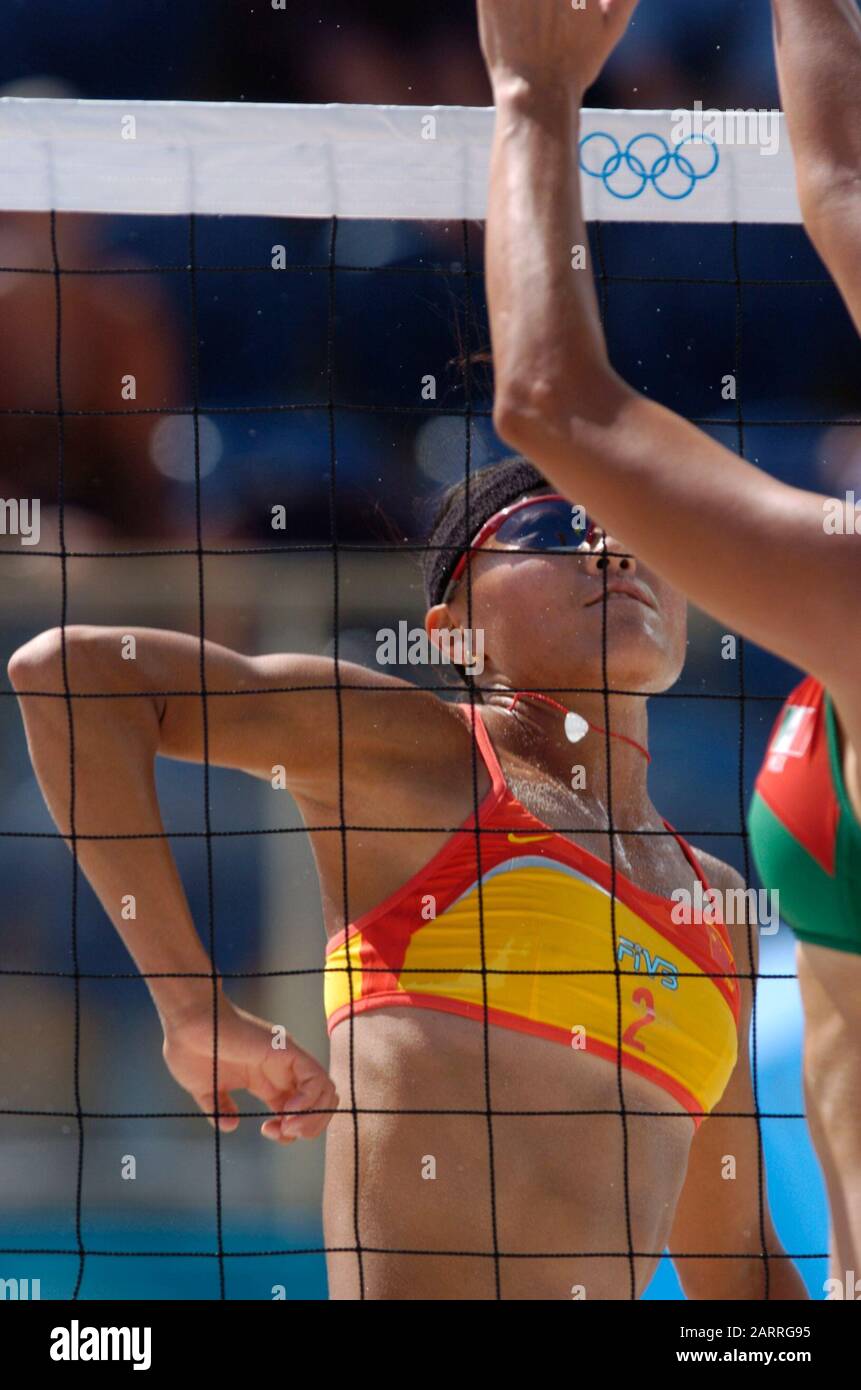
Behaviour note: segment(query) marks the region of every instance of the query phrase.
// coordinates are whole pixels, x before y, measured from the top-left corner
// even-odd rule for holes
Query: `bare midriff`
[[[417,1299],[495,1299],[517,1299],[629,1299],[646,1288],[668,1238],[694,1132],[693,1121],[665,1090],[630,1072],[623,1072],[624,1122],[617,1065],[557,1044],[492,1026],[486,1031],[492,1125],[488,1124],[485,1031],[481,1023],[427,1010],[391,1008],[347,1021],[332,1033],[332,1069],[343,1107],[328,1129],[326,1158],[325,1232],[328,1255],[331,1298]],[[353,1202],[358,1134],[358,1203]]]

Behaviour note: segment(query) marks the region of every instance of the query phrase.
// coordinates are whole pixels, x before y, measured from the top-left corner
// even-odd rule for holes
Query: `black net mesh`
[[[238,568],[263,555],[331,556],[332,653],[339,742],[340,822],[343,917],[349,923],[348,832],[392,828],[348,825],[345,814],[343,694],[355,688],[343,675],[344,556],[413,552],[426,548],[428,508],[444,483],[467,479],[465,546],[470,542],[469,479],[505,451],[493,435],[480,225],[423,228],[386,224],[258,223],[243,219],[129,219],[107,264],[77,264],[63,254],[66,220],[50,215],[48,258],[38,265],[0,267],[0,276],[45,277],[53,289],[52,322],[43,353],[53,355],[53,403],[37,405],[6,400],[0,413],[13,452],[2,477],[8,493],[38,490],[13,479],[23,431],[45,421],[55,433],[54,482],[40,491],[57,502],[57,541],[30,551],[4,541],[5,570],[51,559],[56,564],[57,620],[64,634],[72,618],[71,563],[184,559],[194,564],[200,662],[197,688],[138,693],[200,700],[203,723],[203,779],[196,826],[165,831],[175,847],[187,840],[203,847],[206,892],[194,913],[213,965],[213,1091],[219,1093],[217,980],[297,977],[318,991],[323,964],[294,970],[234,971],[222,952],[216,860],[229,840],[306,833],[294,827],[225,826],[213,815],[208,715],[212,700],[238,693],[212,687],[206,663],[208,564],[226,557]],[[590,227],[603,319],[614,364],[633,385],[673,407],[743,455],[789,480],[810,485],[812,460],[824,490],[836,482],[823,441],[851,439],[860,421],[856,346],[833,288],[798,228],[646,227],[608,225]],[[62,699],[67,713],[72,858],[66,885],[69,963],[63,968],[3,962],[2,976],[60,980],[75,996],[68,1105],[58,1110],[1,1106],[3,1116],[71,1123],[75,1144],[74,1220],[67,1240],[6,1245],[1,1255],[58,1257],[59,1297],[83,1297],[92,1261],[159,1258],[216,1263],[218,1298],[229,1297],[231,1261],[321,1255],[320,1243],[231,1249],[224,1222],[224,1137],[213,1131],[213,1229],[200,1248],[158,1250],[87,1242],[85,1215],[87,1134],[96,1122],[182,1123],[193,1109],[93,1111],[87,1104],[82,1044],[84,984],[138,979],[132,970],[91,968],[81,958],[75,714],[78,700],[130,697],[76,692],[70,682],[63,640],[63,695],[44,692],[26,698]],[[789,686],[780,664],[739,642],[736,662],[700,667],[672,691],[654,697],[656,741],[667,761],[693,739],[687,786],[676,802],[689,813],[679,833],[734,859],[749,884],[753,878],[744,816],[768,729]],[[66,314],[68,288],[82,277],[124,283],[152,276],[167,285],[184,318],[190,399],[112,409],[69,401]],[[178,542],[70,545],[67,515],[97,502],[101,493],[79,457],[94,439],[80,428],[115,417],[130,425],[138,415],[190,421],[185,497],[191,506],[189,532]],[[448,1253],[490,1262],[496,1298],[504,1297],[506,1259],[548,1256],[506,1251],[500,1242],[493,1120],[510,1112],[496,1105],[489,1033],[478,756],[474,744],[472,773],[484,1020],[483,1081],[489,1208],[486,1246]],[[610,832],[611,932],[606,973],[616,981],[618,1113],[622,1134],[626,1249],[552,1252],[552,1259],[615,1257],[627,1266],[629,1297],[636,1297],[635,1258],[667,1254],[636,1249],[631,1220],[629,1123],[621,1058],[622,1002],[616,915],[616,835],[621,831],[610,794],[605,830],[565,827],[575,836]],[[358,992],[348,955],[350,1093],[342,1097],[353,1131],[352,1223],[360,1296],[365,1297],[367,1244],[361,1220],[363,1103],[358,1084],[352,1006]],[[760,1258],[766,1298],[771,1277],[764,1202],[765,1126],[779,1120],[803,1126],[803,1113],[774,1106],[762,1091],[755,1002],[751,1040],[755,1107],[746,1118],[757,1136]],[[288,493],[295,480],[303,515],[282,545],[251,519],[262,473]],[[222,425],[227,456],[236,458],[228,499],[241,520],[227,538],[208,530],[207,513],[227,505],[207,471],[205,428]],[[255,372],[256,333],[271,355],[286,320],[281,288],[286,281],[302,288],[291,307],[293,338],[282,358]],[[302,423],[301,478],[294,480],[289,427],[260,447],[247,441],[274,418],[293,417]],[[61,836],[14,825],[14,805],[0,834],[14,850]],[[755,924],[738,977],[790,981],[791,971],[754,968]],[[219,315],[233,342],[229,370],[212,347]],[[273,242],[287,247],[276,290],[267,253]],[[605,604],[603,696],[606,728],[611,727]],[[452,685],[425,671],[417,688],[451,696]],[[739,386],[734,399],[723,400],[719,383],[730,370]],[[791,1249],[788,1259],[824,1261],[822,1249]],[[417,402],[416,379],[435,379],[436,393]],[[397,538],[380,533],[380,514],[396,521]],[[377,237],[382,245],[378,264],[361,258]],[[734,1253],[701,1251],[687,1258],[735,1259]],[[440,1255],[416,1250],[404,1230],[401,1253]],[[803,332],[809,352],[789,351]],[[248,395],[226,400],[232,382]],[[466,569],[471,628],[472,577]],[[606,734],[607,772],[614,752]]]

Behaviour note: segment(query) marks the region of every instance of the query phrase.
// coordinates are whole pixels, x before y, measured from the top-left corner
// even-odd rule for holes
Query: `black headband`
[[[423,563],[425,590],[428,608],[433,607],[441,602],[460,557],[469,547],[477,533],[490,518],[528,493],[545,488],[549,485],[536,468],[525,459],[512,458],[475,473],[470,479],[468,529],[467,535],[467,489],[463,485],[453,494],[436,522]]]

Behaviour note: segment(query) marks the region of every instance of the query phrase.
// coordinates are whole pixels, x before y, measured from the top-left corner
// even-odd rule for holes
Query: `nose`
[[[588,574],[598,575],[607,570],[611,575],[622,573],[630,577],[636,574],[637,564],[636,558],[626,553],[622,544],[599,527],[595,527],[586,548],[581,552],[583,556],[583,566]]]

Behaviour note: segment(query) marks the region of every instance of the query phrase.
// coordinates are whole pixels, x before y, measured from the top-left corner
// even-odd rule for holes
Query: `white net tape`
[[[0,100],[0,208],[136,214],[210,214],[413,219],[485,218],[494,111],[482,108],[261,105],[154,102],[85,101],[7,98]],[[584,114],[581,148],[587,217],[606,221],[800,223],[791,152],[783,118],[776,112],[685,113],[592,110]]]

